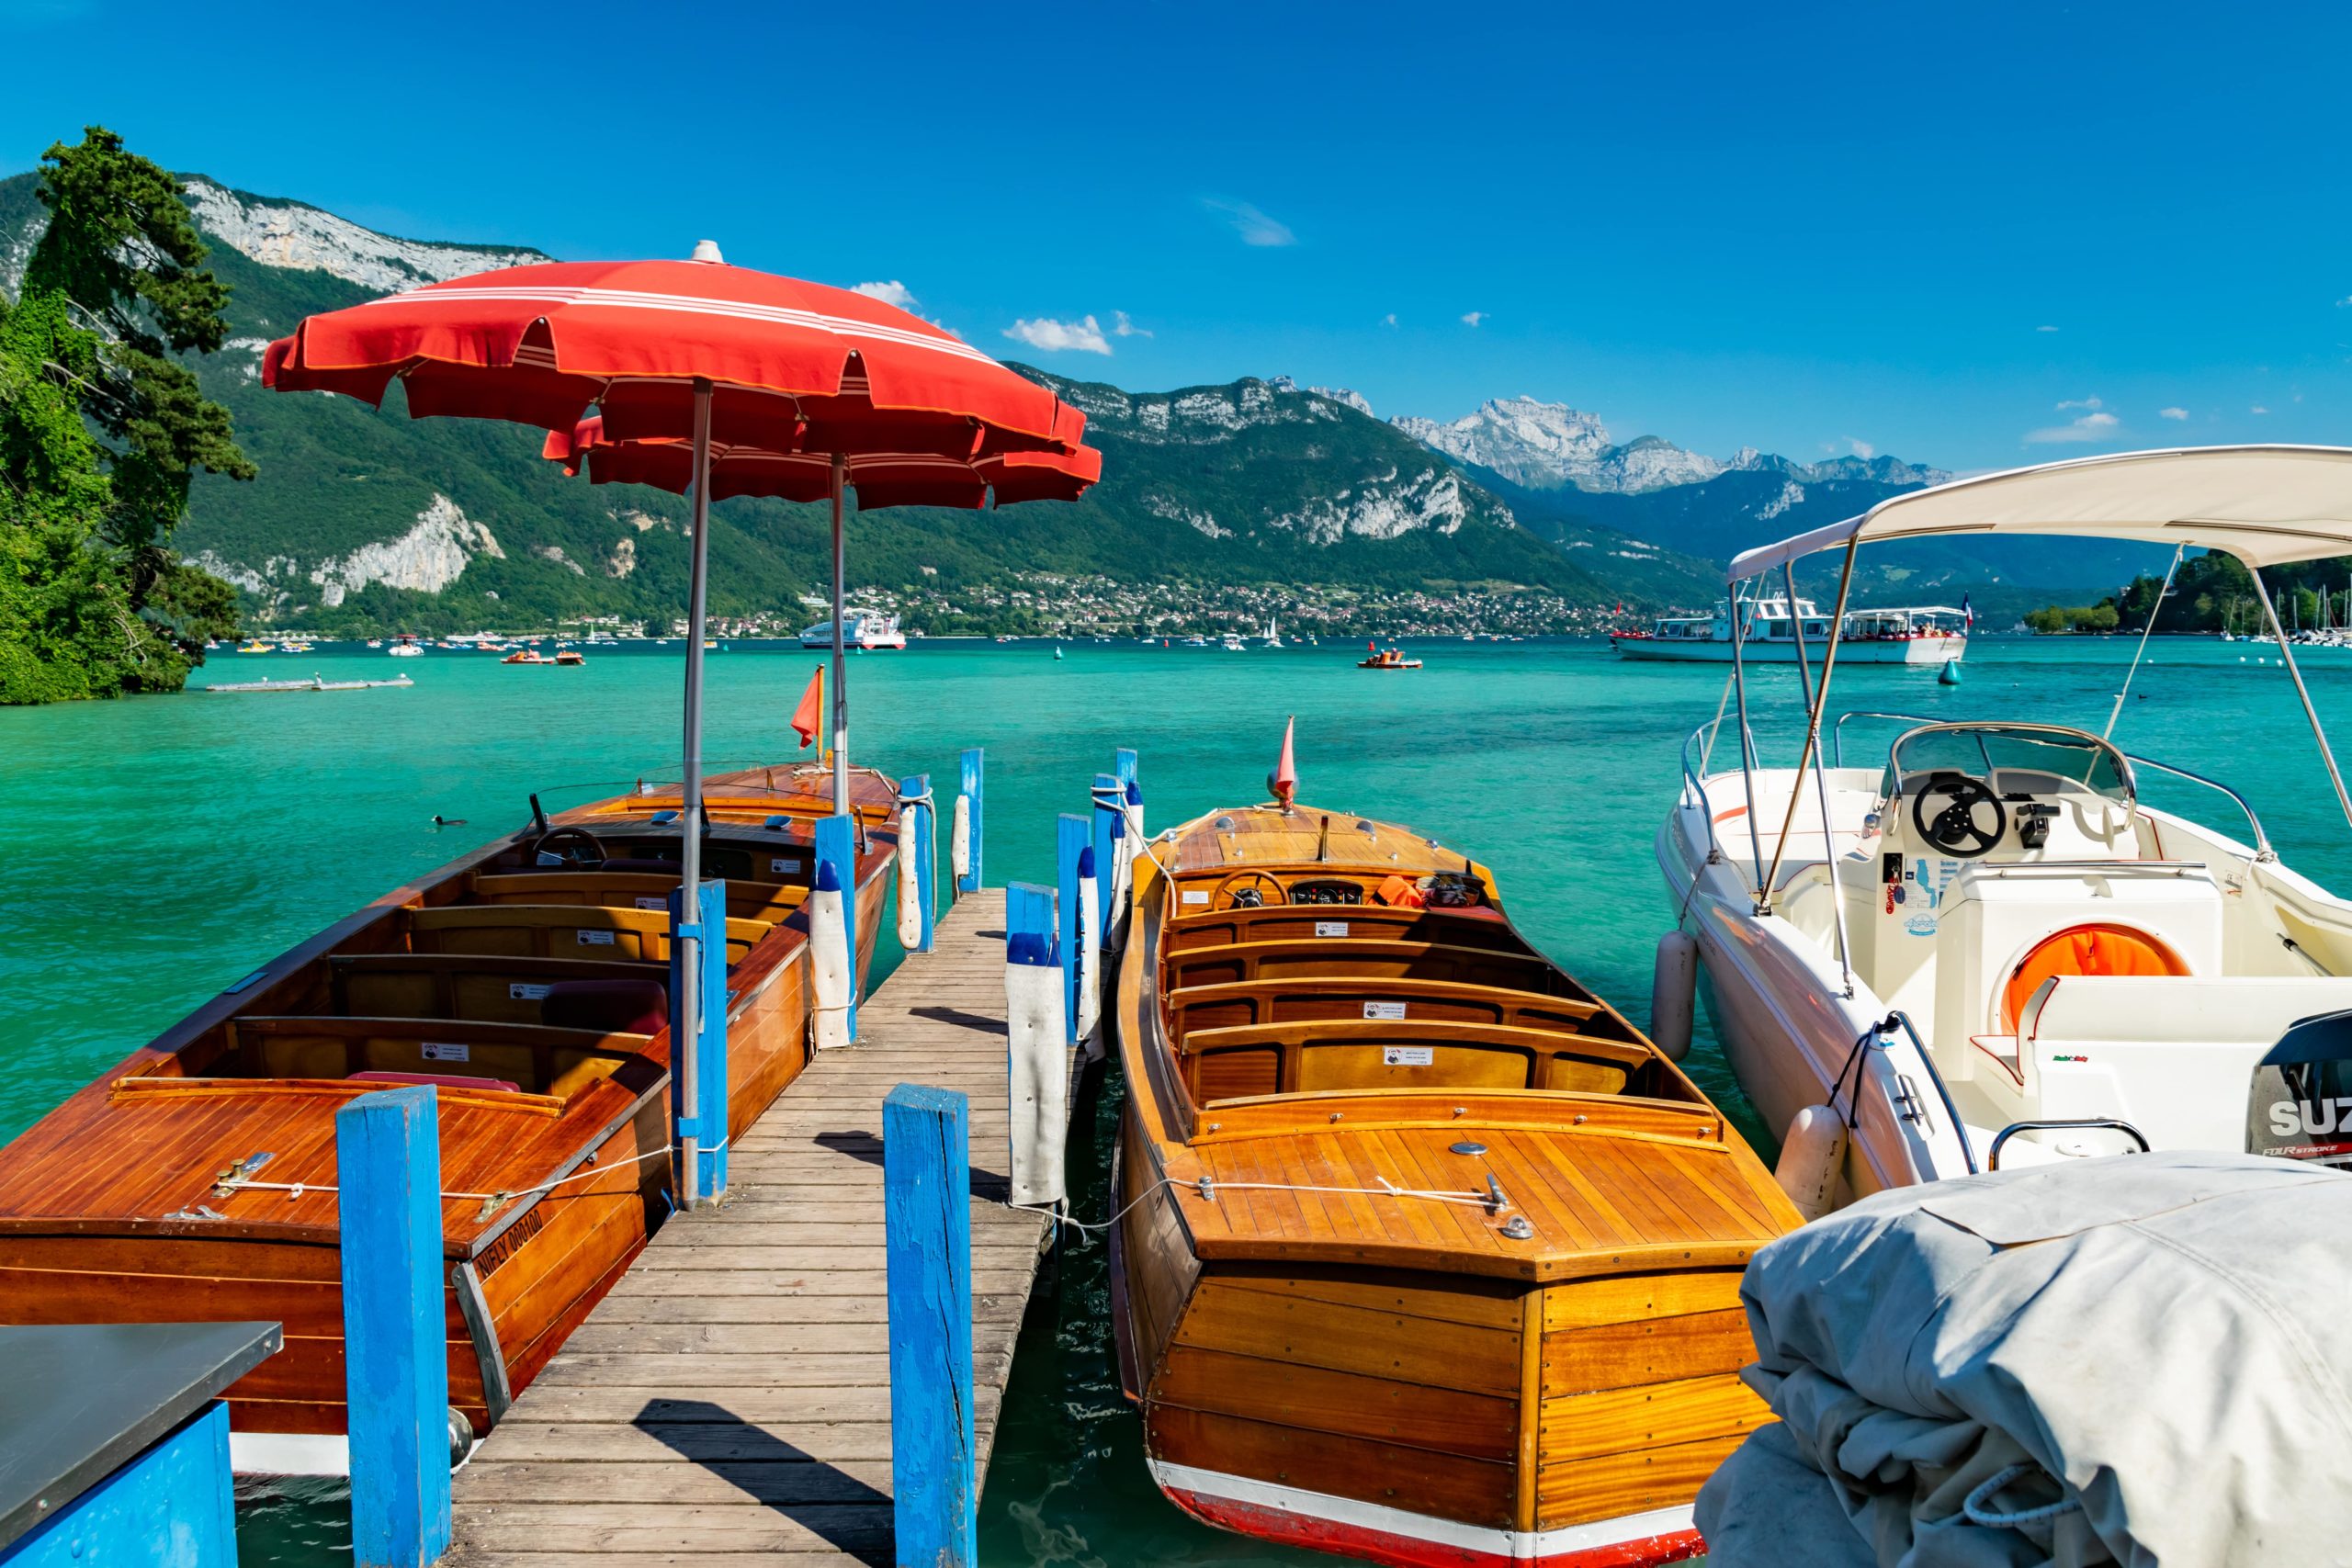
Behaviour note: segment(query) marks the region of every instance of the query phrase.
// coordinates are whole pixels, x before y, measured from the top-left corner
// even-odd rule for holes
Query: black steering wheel
[[[1915,829],[1925,843],[1944,854],[1962,859],[1979,858],[1991,852],[2001,840],[2006,818],[1998,795],[1983,781],[1958,772],[1939,772],[1930,775],[1913,800],[1912,818]],[[1990,810],[1993,824],[1988,829],[1978,818],[1979,807]]]
[[[537,864],[542,854],[557,853],[567,864],[586,868],[602,866],[610,857],[602,842],[587,829],[573,825],[555,829],[542,835],[533,845],[528,859],[531,864]],[[559,846],[567,845],[577,847],[574,852],[567,853]]]

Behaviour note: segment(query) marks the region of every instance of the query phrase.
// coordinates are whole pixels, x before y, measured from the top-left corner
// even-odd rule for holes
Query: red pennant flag
[[[824,667],[820,663],[790,720],[791,727],[798,736],[801,748],[806,749],[815,739],[822,728]]]
[[[1283,809],[1288,810],[1293,805],[1296,784],[1294,750],[1295,716],[1287,722],[1280,757],[1275,768],[1268,776],[1269,789]]]

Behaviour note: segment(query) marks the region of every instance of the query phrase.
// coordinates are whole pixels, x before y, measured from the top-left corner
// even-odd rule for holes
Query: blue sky
[[[1141,389],[1281,373],[1363,390],[1381,412],[1456,416],[1487,397],[1528,394],[1599,412],[1620,440],[1650,432],[1717,455],[1747,443],[1804,458],[1861,447],[1965,468],[2176,441],[2352,441],[2352,143],[2343,76],[2352,38],[2346,8],[2083,6],[1532,7],[1283,4],[610,7],[405,6],[155,7],[102,0],[0,0],[0,54],[73,64],[12,71],[0,105],[0,173],[29,168],[49,141],[102,121],[158,161],[417,237],[530,243],[567,257],[682,254],[708,234],[737,262],[843,284],[899,282],[930,315],[995,353]]]

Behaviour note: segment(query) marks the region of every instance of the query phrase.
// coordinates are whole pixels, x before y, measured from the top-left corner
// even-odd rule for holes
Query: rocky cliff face
[[[261,197],[227,188],[202,177],[191,177],[186,186],[197,220],[209,237],[266,266],[325,272],[375,292],[389,292],[488,269],[552,260],[537,251],[519,248],[475,247],[406,240],[380,234],[335,215],[299,203]]]

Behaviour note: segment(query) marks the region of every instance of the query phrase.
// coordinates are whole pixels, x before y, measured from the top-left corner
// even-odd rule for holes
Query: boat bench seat
[[[559,985],[621,981],[649,981],[663,987],[667,976],[662,967],[650,963],[561,958],[533,958],[472,953],[394,953],[332,955],[328,962],[332,1012],[350,1016],[452,1019],[532,1025],[553,1022],[544,1004]]]
[[[1275,980],[1248,980],[1183,987],[1163,993],[1170,1036],[1181,1044],[1200,1030],[1327,1020],[1470,1023],[1558,1032],[1617,1034],[1623,1027],[1593,1001],[1513,989],[1408,978],[1307,976]]]
[[[1397,908],[1370,904],[1356,906],[1282,905],[1181,915],[1163,928],[1162,953],[1170,955],[1242,943],[1309,940],[1354,942],[1360,940],[1418,942],[1524,953],[1526,946],[1508,926],[1490,919],[1466,918],[1447,910]]]
[[[1164,964],[1163,989],[1170,990],[1238,981],[1350,976],[1417,979],[1566,996],[1584,1000],[1588,995],[1539,955],[1424,942],[1365,939],[1340,941],[1310,939],[1255,941],[1216,949],[1173,954]]]
[[[240,1077],[267,1079],[346,1079],[361,1074],[451,1075],[511,1082],[526,1092],[566,1098],[602,1079],[624,1074],[634,1063],[649,1085],[662,1070],[643,1055],[648,1035],[461,1021],[420,1021],[412,1019],[252,1016],[232,1019],[225,1026],[227,1049],[222,1061]]]
[[[668,962],[670,917],[666,909],[616,908],[595,905],[458,905],[414,910],[408,915],[412,951],[422,953],[494,954],[527,957],[588,957]],[[775,929],[775,922],[730,918],[727,922],[728,964],[737,964]]]
[[[813,885],[815,860],[814,847],[806,842],[751,843],[724,839],[705,840],[702,874],[728,881],[797,886],[804,890]],[[600,866],[522,868],[503,874],[594,875],[601,874],[665,874],[673,878],[679,876],[680,840],[674,832],[666,837],[631,841],[598,833],[612,857]]]
[[[1668,1099],[1682,1097],[1678,1079],[1651,1051],[1640,1044],[1578,1034],[1477,1023],[1335,1019],[1201,1030],[1185,1037],[1184,1076],[1196,1105],[1254,1096],[1358,1089],[1551,1090]]]
[[[474,873],[469,890],[475,902],[495,905],[591,905],[667,912],[670,895],[681,883],[676,870],[641,872],[588,868],[516,873]],[[808,890],[804,885],[729,880],[725,885],[729,917],[780,923],[803,903]]]

